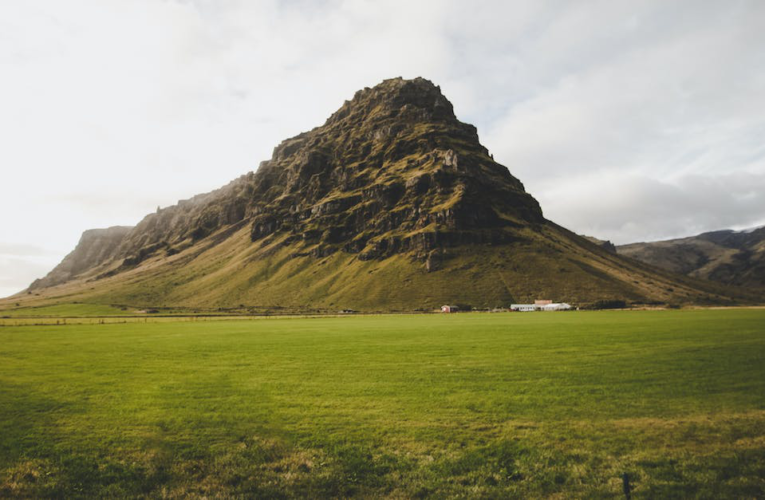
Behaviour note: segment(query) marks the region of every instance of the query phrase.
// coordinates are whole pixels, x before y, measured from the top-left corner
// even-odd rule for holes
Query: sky
[[[765,2],[726,0],[589,1],[327,0],[5,0],[0,7],[0,297],[19,291],[60,262],[88,228],[136,224],[146,213],[218,187],[258,166],[280,141],[320,124],[356,91],[395,76],[428,78],[440,86],[461,120],[476,125],[482,142],[541,203],[546,217],[577,232],[622,243],[665,239],[725,228],[740,229],[765,224]]]

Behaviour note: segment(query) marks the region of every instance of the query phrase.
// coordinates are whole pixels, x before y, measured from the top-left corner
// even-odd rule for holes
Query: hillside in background
[[[670,271],[726,284],[765,290],[765,227],[742,231],[726,230],[703,233],[697,236],[656,242],[628,244],[617,247],[618,253]]]
[[[457,120],[451,104],[431,82],[423,79],[405,80],[397,78],[360,91],[328,119],[324,125],[282,142],[259,168],[221,188],[148,215],[136,226],[86,232],[75,250],[47,276],[4,304],[31,306],[62,302],[80,302],[166,308],[269,310],[333,310],[347,308],[374,311],[433,309],[444,303],[462,303],[480,307],[496,307],[543,297],[583,306],[605,300],[623,300],[634,303],[727,303],[752,299],[745,292],[679,276],[618,255],[545,219],[538,203],[506,168],[498,164],[480,143],[475,127]]]

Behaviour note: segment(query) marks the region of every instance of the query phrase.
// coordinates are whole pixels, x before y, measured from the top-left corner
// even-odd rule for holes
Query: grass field
[[[348,496],[389,497],[623,497],[623,474],[629,474],[633,498],[762,498],[765,494],[765,310],[665,311],[434,315],[43,326],[0,327],[0,497],[208,496],[285,497]]]

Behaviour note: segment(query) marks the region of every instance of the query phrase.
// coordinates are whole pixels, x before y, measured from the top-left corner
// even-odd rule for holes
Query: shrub
[[[606,300],[600,300],[595,302],[591,305],[591,309],[601,310],[602,309],[620,309],[628,307],[626,301],[617,299],[608,299]]]

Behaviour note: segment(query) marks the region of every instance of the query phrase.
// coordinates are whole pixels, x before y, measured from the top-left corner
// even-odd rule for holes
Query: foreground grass
[[[765,310],[723,310],[356,317],[246,321],[8,327],[0,328],[0,497],[187,496],[256,496],[273,498],[302,496],[483,497],[529,496],[610,497],[623,495],[622,474],[629,475],[634,497],[758,498],[765,494]]]

